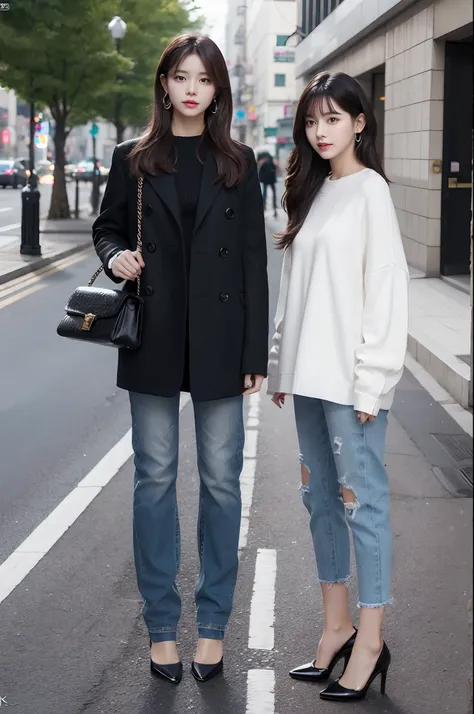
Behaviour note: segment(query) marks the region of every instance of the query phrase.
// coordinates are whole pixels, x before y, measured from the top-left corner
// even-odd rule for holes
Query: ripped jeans
[[[180,395],[168,398],[130,392],[135,471],[133,511],[133,541],[138,586],[144,601],[143,615],[151,640],[157,642],[176,640],[181,611],[181,598],[176,582],[180,561],[180,532],[176,488],[178,471],[179,421]],[[194,401],[194,408],[198,468],[200,480],[199,512],[197,533],[200,571],[195,590],[198,632],[201,638],[223,639],[231,611],[238,570],[238,548],[241,518],[240,476],[243,463],[244,432],[243,415],[243,398],[238,396],[210,401]]]
[[[382,409],[375,420],[361,425],[353,406],[342,405],[318,399],[294,395],[294,405],[302,468],[302,482],[303,502],[310,515],[310,525],[320,583],[348,583],[350,576],[350,545],[349,528],[352,533],[357,570],[359,594],[358,607],[379,607],[390,603],[392,541],[389,506],[389,491],[388,478],[384,465],[384,454],[388,412]],[[341,485],[350,491],[352,498],[344,503],[341,492]]]

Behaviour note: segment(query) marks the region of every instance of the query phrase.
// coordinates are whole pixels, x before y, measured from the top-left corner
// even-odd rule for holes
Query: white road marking
[[[131,429],[124,436],[60,503],[51,513],[18,547],[0,566],[0,604],[5,600],[80,516],[132,455]],[[188,394],[181,394],[180,412],[190,399]]]
[[[251,509],[253,498],[257,458],[259,417],[260,409],[260,392],[249,396],[249,411],[246,426],[246,432],[244,454],[244,463],[240,481],[241,485],[242,505],[242,516],[239,541],[239,551],[242,551],[247,545]]]
[[[247,688],[247,699],[246,714],[274,714],[275,710],[275,674],[273,670],[255,669],[248,671]]]
[[[34,285],[27,289],[1,301],[0,304],[0,310],[1,310],[26,297],[46,287],[46,284],[37,284],[39,285]]]
[[[14,209],[11,207],[2,207],[4,208],[0,208],[0,213],[10,211]]]
[[[11,230],[15,230],[21,227],[21,222],[13,224],[11,224],[0,228],[0,232],[7,232]],[[91,204],[87,203],[79,206],[79,210],[80,212],[89,208]],[[74,215],[74,209],[70,207],[71,217],[72,219]],[[40,217],[40,220],[47,220],[47,213],[46,215]],[[18,235],[13,237],[18,238]],[[2,209],[5,210],[10,210],[8,209]]]
[[[249,632],[249,649],[272,650],[275,642],[274,633],[277,560],[277,550],[259,549],[257,554],[254,586],[251,604]]]
[[[45,267],[38,271],[30,273],[15,280],[6,283],[0,286],[0,307],[1,309],[3,299],[9,295],[16,293],[21,297],[24,293],[22,291],[34,284],[38,283],[44,278],[61,271],[87,258],[90,253],[90,249],[88,248],[82,251],[55,262]]]
[[[0,232],[7,232],[7,231],[16,229],[21,227],[21,223],[14,223],[16,224],[11,224],[0,228]]]

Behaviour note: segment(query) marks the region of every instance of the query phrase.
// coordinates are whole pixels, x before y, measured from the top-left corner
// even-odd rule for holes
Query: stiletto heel
[[[380,673],[381,677],[381,693],[385,695],[385,690],[387,674],[391,659],[390,651],[384,641],[383,647],[376,664],[364,688],[360,690],[348,689],[340,685],[338,679],[320,692],[320,698],[324,700],[339,701],[354,701],[364,699],[372,683]]]
[[[329,678],[338,661],[344,658],[344,672],[348,664],[352,651],[357,633],[357,629],[354,628],[354,633],[349,639],[334,656],[327,668],[317,668],[314,661],[296,668],[289,672],[289,676],[297,680],[313,682],[325,681]]]
[[[173,684],[178,684],[181,682],[183,671],[183,666],[181,661],[177,663],[168,665],[161,664],[154,662],[150,655],[150,670],[153,675],[158,678]],[[150,647],[151,649],[152,642],[150,638]]]

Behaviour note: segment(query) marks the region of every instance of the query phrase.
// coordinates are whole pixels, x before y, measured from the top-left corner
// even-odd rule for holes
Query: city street
[[[471,546],[472,500],[437,478],[437,458],[431,434],[459,434],[460,428],[406,369],[391,416],[386,461],[391,483],[394,538],[394,607],[387,612],[386,639],[393,655],[384,698],[376,682],[364,703],[339,705],[319,701],[319,687],[292,681],[287,670],[314,658],[323,623],[322,605],[305,510],[299,492],[300,472],[291,400],[279,411],[264,392],[246,401],[247,436],[243,477],[244,519],[241,535],[241,565],[234,610],[226,640],[224,676],[199,687],[189,672],[195,640],[193,592],[197,568],[195,529],[198,494],[192,403],[182,399],[179,495],[182,530],[182,561],[179,583],[183,598],[183,617],[178,639],[186,674],[177,688],[150,677],[148,639],[141,616],[132,555],[131,508],[133,479],[127,394],[115,387],[115,351],[60,339],[55,333],[67,297],[77,285],[84,285],[98,266],[92,249],[65,260],[57,269],[37,278],[30,275],[0,287],[0,707],[22,714],[186,714],[304,714],[354,711],[377,714],[467,714],[471,650],[468,635],[467,603],[471,592]],[[273,250],[271,235],[280,225],[267,214],[271,318],[275,313],[282,255]],[[20,191],[0,191],[0,242],[11,233],[5,227],[19,222]],[[354,619],[358,617],[356,583],[350,588]],[[41,188],[44,213],[49,205],[49,185]],[[90,188],[81,190],[81,203],[88,203]],[[40,288],[31,294],[31,279]]]
[[[0,247],[6,245],[12,241],[14,237],[20,235],[21,223],[21,189],[6,188],[5,190],[0,189]],[[51,198],[52,186],[49,184],[39,184],[40,196],[40,205],[41,217],[45,217],[48,212]],[[90,183],[79,183],[79,206],[85,210],[89,210],[91,187]],[[67,186],[70,210],[74,212],[75,202],[75,182],[68,182]]]

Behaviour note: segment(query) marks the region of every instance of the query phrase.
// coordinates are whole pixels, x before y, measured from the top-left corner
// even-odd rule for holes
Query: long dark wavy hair
[[[306,117],[312,115],[315,109],[321,110],[325,102],[333,112],[335,103],[355,120],[361,114],[365,115],[366,125],[360,136],[360,143],[356,144],[356,155],[361,164],[376,171],[388,182],[376,150],[377,124],[373,110],[360,84],[352,77],[344,73],[334,73],[322,72],[312,79],[303,92],[298,105],[294,125],[293,136],[295,147],[290,156],[283,200],[283,205],[288,215],[288,223],[286,229],[275,236],[278,248],[283,249],[289,247],[303,224],[314,200],[330,171],[330,163],[316,152],[310,144],[306,136]]]
[[[217,164],[218,173],[216,181],[222,181],[227,188],[232,188],[243,181],[247,168],[243,146],[232,139],[230,134],[233,110],[232,95],[229,76],[225,60],[217,45],[209,37],[189,34],[176,37],[163,52],[155,74],[153,114],[145,135],[139,139],[129,155],[132,175],[139,176],[146,174],[173,173],[175,158],[173,137],[171,129],[172,111],[164,109],[163,100],[165,93],[161,83],[161,75],[166,76],[190,54],[198,55],[216,89],[217,111],[214,115],[208,108],[205,118],[206,127],[203,138],[210,147]]]

